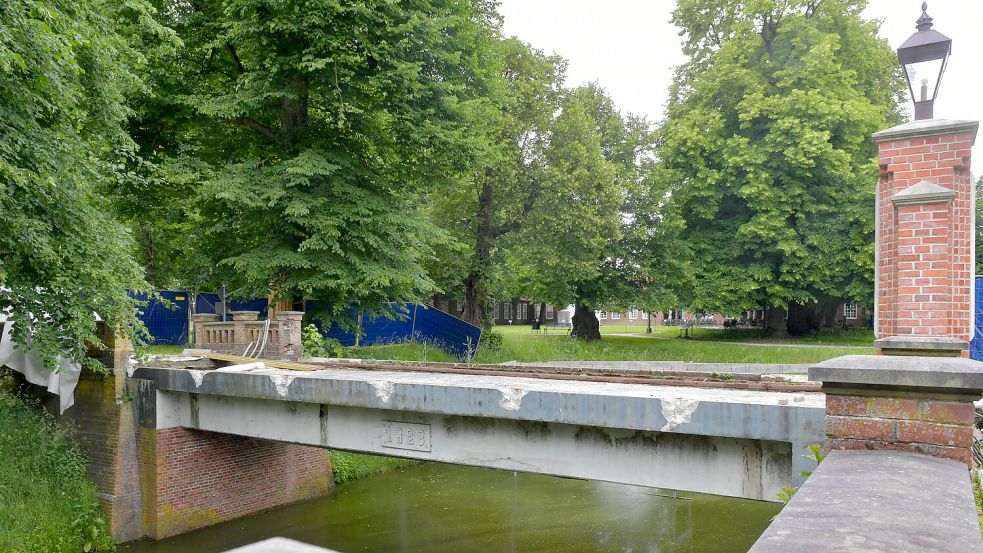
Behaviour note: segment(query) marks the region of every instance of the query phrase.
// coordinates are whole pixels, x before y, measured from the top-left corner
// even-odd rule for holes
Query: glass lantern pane
[[[943,60],[937,59],[904,65],[907,74],[915,101],[934,100]]]

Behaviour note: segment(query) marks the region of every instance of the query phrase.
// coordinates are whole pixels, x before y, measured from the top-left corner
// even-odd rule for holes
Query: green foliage
[[[827,456],[823,453],[821,444],[810,444],[807,448],[811,453],[802,456],[806,458],[815,461],[817,465]],[[782,487],[780,492],[776,494],[777,498],[784,504],[788,503],[799,489],[799,487],[793,486]],[[806,478],[812,475],[812,471],[801,471],[801,476]],[[772,518],[773,521],[778,515]]]
[[[523,228],[538,224],[529,214],[540,199],[543,182],[543,152],[549,136],[549,126],[557,107],[566,64],[560,57],[546,55],[515,39],[503,39],[494,29],[482,37],[481,49],[484,53],[477,61],[482,93],[471,102],[467,111],[471,129],[468,139],[475,155],[468,165],[432,193],[429,199],[429,216],[434,223],[442,228],[450,239],[425,266],[438,285],[452,297],[464,297],[463,319],[479,326],[489,326],[490,322],[483,313],[489,294],[505,298],[511,283],[504,272],[502,254],[512,237]]]
[[[492,331],[486,331],[482,333],[481,341],[481,345],[491,351],[501,351],[504,341],[504,337],[500,332]]]
[[[821,444],[812,444],[807,447],[810,453],[802,456],[808,459],[813,460],[817,466],[824,460],[827,455],[823,453]],[[812,472],[813,471],[802,471],[800,476],[807,477],[811,476]]]
[[[346,353],[345,348],[336,339],[323,336],[314,324],[309,324],[302,329],[302,340],[304,355],[308,357],[344,357]]]
[[[186,207],[175,214],[191,222],[181,240],[196,247],[202,287],[226,283],[239,296],[316,297],[334,308],[330,316],[343,319],[357,302],[369,316],[390,310],[387,302],[424,299],[435,287],[420,264],[445,237],[423,216],[424,194],[468,163],[475,153],[469,138],[472,108],[479,91],[482,37],[498,24],[491,3],[415,0],[410,2],[305,0],[272,3],[258,0],[186,2],[178,0],[158,0],[159,8],[184,45],[174,56],[159,61],[167,70],[154,72],[154,90],[167,90],[144,102],[138,123],[143,145],[155,147],[162,182],[173,189],[171,197],[187,196]]]
[[[666,119],[659,132],[657,154],[686,226],[682,236],[692,249],[694,277],[690,305],[697,310],[733,312],[760,305],[785,306],[792,302],[807,304],[825,297],[850,297],[872,304],[873,253],[873,193],[877,179],[876,152],[869,134],[900,122],[899,105],[904,89],[893,49],[877,35],[877,23],[862,19],[863,0],[736,2],[732,0],[680,0],[672,20],[682,29],[689,61],[678,68]]]
[[[66,435],[38,405],[32,404],[5,391],[0,391],[0,551],[28,553],[56,553],[68,551],[113,551],[115,547],[105,522],[100,517],[100,507],[94,486],[86,480],[86,460]]]
[[[127,180],[123,163],[132,151],[132,142],[123,127],[130,112],[124,101],[141,86],[133,70],[145,59],[120,33],[151,32],[157,29],[151,8],[142,0],[77,2],[69,0],[29,0],[5,3],[0,15],[3,38],[0,50],[0,213],[0,313],[10,309],[15,343],[23,345],[30,341],[49,366],[56,366],[55,359],[60,353],[83,363],[88,345],[96,345],[94,311],[112,327],[131,334],[135,331],[134,302],[127,295],[127,290],[146,291],[141,268],[128,254],[133,244],[127,230],[110,216],[100,188]]]
[[[419,461],[381,456],[360,454],[341,451],[330,451],[332,473],[334,481],[337,484],[359,479],[381,473],[399,469],[418,464]]]

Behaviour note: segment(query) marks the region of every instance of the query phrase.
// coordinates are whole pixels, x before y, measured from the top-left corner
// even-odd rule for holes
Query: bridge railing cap
[[[962,358],[950,357],[871,355],[847,355],[824,361],[809,368],[808,374],[810,380],[823,382],[824,387],[831,384],[845,385],[940,389],[976,394],[983,392],[983,362]]]

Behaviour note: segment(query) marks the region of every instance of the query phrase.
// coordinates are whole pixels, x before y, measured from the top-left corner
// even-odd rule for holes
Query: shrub
[[[305,356],[310,357],[344,357],[346,352],[344,347],[336,340],[322,335],[315,325],[309,324],[302,330],[302,342]]]
[[[487,331],[482,334],[481,345],[491,351],[501,351],[504,341],[504,337],[502,333],[494,331]]]
[[[38,553],[108,551],[116,550],[104,519],[100,519],[100,510],[95,488],[86,478],[86,460],[67,435],[39,405],[0,389],[0,552]]]

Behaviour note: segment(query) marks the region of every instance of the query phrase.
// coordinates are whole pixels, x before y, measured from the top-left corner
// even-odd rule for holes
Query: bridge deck
[[[772,392],[529,378],[476,374],[441,374],[402,371],[335,369],[305,372],[260,367],[239,372],[137,367],[132,377],[157,395],[153,403],[145,392],[141,417],[160,427],[178,426],[367,452],[700,491],[769,500],[782,485],[799,482],[798,472],[812,468],[802,457],[808,445],[822,440],[824,420],[824,396],[819,393]],[[662,458],[662,473],[645,466]],[[415,442],[408,444],[398,440],[413,434]]]

